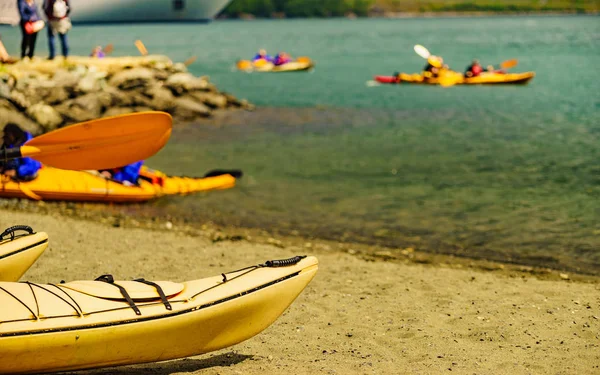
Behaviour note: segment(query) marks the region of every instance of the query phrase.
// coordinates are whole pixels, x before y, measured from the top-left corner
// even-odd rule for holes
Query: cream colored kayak
[[[318,263],[316,257],[295,257],[287,260],[272,261],[213,277],[181,283],[162,281],[147,284],[137,281],[112,281],[108,274],[101,278],[105,281],[77,281],[61,284],[48,284],[0,282],[0,374],[53,372],[160,361],[201,354],[233,345],[254,336],[272,324],[298,296],[316,274]]]
[[[41,255],[48,246],[48,236],[45,232],[34,233],[31,227],[21,225],[8,228],[0,235],[0,281],[18,281],[21,276],[26,272]],[[19,234],[22,230],[26,234]]]

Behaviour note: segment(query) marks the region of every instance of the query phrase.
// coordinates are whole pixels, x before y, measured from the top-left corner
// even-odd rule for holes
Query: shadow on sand
[[[247,355],[230,352],[203,359],[198,359],[188,358],[163,362],[137,365],[114,367],[100,369],[69,372],[60,373],[60,375],[143,375],[147,374],[160,375],[169,375],[174,373],[193,372],[212,367],[235,365],[253,357],[252,355]]]

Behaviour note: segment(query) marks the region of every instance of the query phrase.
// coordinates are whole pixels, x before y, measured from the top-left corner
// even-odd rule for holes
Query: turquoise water
[[[150,205],[116,208],[139,214],[168,215],[199,224],[205,221],[264,228],[285,233],[296,231],[304,235],[380,244],[600,274],[600,93],[596,71],[600,55],[600,24],[598,17],[502,17],[381,20],[294,20],[238,22],[223,21],[207,25],[161,25],[77,27],[70,35],[74,54],[87,54],[94,44],[115,44],[115,54],[137,54],[132,42],[140,37],[152,53],[167,54],[180,62],[195,54],[199,58],[190,68],[197,75],[208,75],[220,88],[261,106],[261,110],[178,128],[167,148],[149,161],[150,165],[174,174],[200,175],[211,168],[242,168],[246,174],[240,185],[233,190],[192,196],[164,198]],[[415,43],[423,44],[460,71],[476,56],[486,65],[517,57],[519,64],[515,71],[536,71],[536,78],[527,86],[434,87],[422,86],[366,85],[373,75],[420,71],[424,61],[411,50]],[[318,65],[313,72],[290,74],[248,74],[231,71],[236,59],[251,57],[259,47],[313,57]],[[0,28],[5,43],[14,54],[18,40],[17,29]],[[38,43],[43,54],[44,37]]]

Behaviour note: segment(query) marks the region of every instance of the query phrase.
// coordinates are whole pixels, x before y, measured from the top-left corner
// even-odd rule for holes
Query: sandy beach
[[[272,239],[269,244],[246,235],[239,241],[215,241],[208,236],[187,234],[177,228],[157,230],[113,226],[101,223],[55,215],[2,210],[0,227],[26,223],[38,231],[46,231],[50,237],[50,247],[22,279],[40,282],[93,278],[109,272],[119,279],[142,277],[152,280],[182,281],[210,276],[267,260],[311,253],[320,259],[320,269],[316,278],[275,324],[250,340],[220,351],[182,360],[80,372],[76,374],[385,374],[409,373],[434,374],[445,372],[476,374],[506,373],[521,374],[600,374],[600,281],[587,277],[580,279],[540,278],[525,272],[500,272],[445,262],[386,261],[384,257],[366,257],[344,245],[334,246],[316,241],[302,245]]]

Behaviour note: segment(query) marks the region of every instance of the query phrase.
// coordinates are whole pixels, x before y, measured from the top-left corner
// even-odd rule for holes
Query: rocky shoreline
[[[37,135],[67,125],[99,118],[129,113],[155,110],[169,112],[178,123],[210,117],[217,111],[237,108],[250,110],[254,107],[245,100],[240,100],[230,94],[219,91],[207,76],[197,77],[189,73],[185,64],[175,63],[164,55],[134,57],[106,57],[101,59],[84,57],[71,57],[67,59],[20,61],[15,64],[0,65],[0,128],[9,122],[16,123],[31,133]]]

